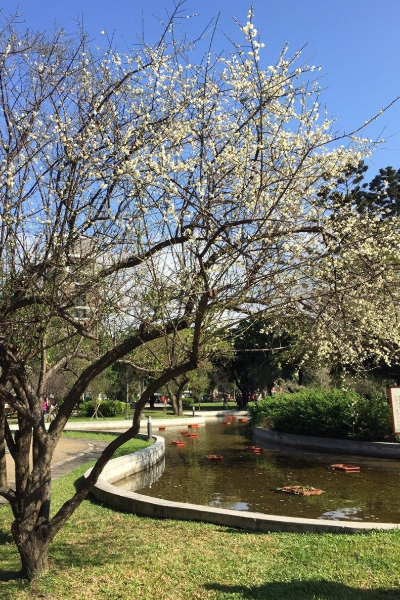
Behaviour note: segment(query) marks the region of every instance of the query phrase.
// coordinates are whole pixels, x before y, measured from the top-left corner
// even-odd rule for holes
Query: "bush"
[[[182,400],[182,407],[184,410],[188,410],[191,409],[194,403],[194,398],[192,397],[183,397]]]
[[[99,408],[99,413],[104,417],[113,417],[120,414],[124,414],[126,407],[125,403],[118,401],[109,400],[101,401]],[[79,411],[80,415],[88,417],[92,417],[95,412],[96,403],[92,401],[87,401],[79,406]]]
[[[388,441],[397,439],[392,430],[390,407],[378,397],[368,399],[352,391],[345,391],[337,389],[330,390],[303,390],[294,394],[285,394],[281,396],[269,397],[248,408],[253,420],[253,424],[270,428],[276,431],[295,434],[334,438],[376,441]]]

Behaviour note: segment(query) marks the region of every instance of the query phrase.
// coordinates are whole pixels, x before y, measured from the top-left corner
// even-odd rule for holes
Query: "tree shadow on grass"
[[[5,582],[14,581],[20,579],[20,570],[0,570],[0,582]]]
[[[105,539],[99,549],[99,534],[86,534],[82,540],[72,544],[68,544],[63,540],[55,539],[51,545],[50,550],[49,557],[51,568],[57,571],[71,567],[85,568],[104,565],[105,563],[113,560],[118,561],[119,557],[119,552],[118,545],[106,544],[105,542],[107,534],[104,534]],[[15,569],[0,568],[0,582],[5,582],[20,579],[20,567],[18,553],[14,547],[12,554],[9,559],[9,566],[16,565]]]
[[[4,549],[8,545],[12,545],[14,544],[12,535],[11,531],[2,529],[0,531],[0,552],[2,559],[3,564],[7,559],[6,555],[8,551]],[[18,568],[14,570],[1,568],[0,571],[0,581],[4,582],[13,580],[19,578],[20,572],[20,568],[18,563]],[[9,554],[13,553],[12,549]]]
[[[11,531],[0,530],[0,545],[4,545],[13,542]]]
[[[66,544],[63,540],[57,541],[57,539],[53,542],[50,552],[50,560],[54,567],[58,569],[73,567],[81,568],[90,567],[101,566],[114,560],[118,561],[120,558],[119,544],[112,544],[108,538],[108,534],[104,532],[103,539],[100,539],[99,533],[92,535],[87,534],[80,540],[75,543]]]
[[[234,585],[206,584],[205,589],[216,592],[231,597],[231,595],[244,600],[362,600],[400,600],[400,590],[377,588],[379,589],[366,590],[351,587],[341,583],[324,580],[306,580],[304,581],[295,580],[288,582],[273,582],[258,586],[250,587],[246,586]]]
[[[14,557],[14,550],[18,554],[15,548],[9,551],[9,553],[5,552],[4,548],[0,548],[0,553],[2,557],[3,566],[5,562],[9,563],[10,568],[15,564],[15,569],[9,568],[0,568],[0,582],[6,582],[19,579],[20,577],[20,572],[19,555],[15,561]],[[13,541],[6,538],[6,541],[4,541],[4,537],[0,535],[0,545],[10,544]]]
[[[62,564],[65,565],[71,565],[86,566],[96,564],[101,565],[104,561],[104,556],[94,556],[93,553],[88,553],[84,551],[80,543],[68,545],[62,540],[58,540],[57,536],[50,546],[50,562],[54,565]],[[14,563],[17,567],[14,569],[0,568],[0,582],[7,582],[20,579],[21,575],[19,557],[12,535],[10,530],[0,529],[0,555],[5,555],[4,549],[9,543],[14,547],[9,550],[10,556],[10,567]],[[98,536],[85,536],[85,546],[96,548],[96,542],[98,542]],[[79,476],[74,482],[75,489],[79,490],[83,481],[83,476]],[[102,504],[89,494],[87,500],[100,506]],[[17,559],[13,560],[16,555]]]

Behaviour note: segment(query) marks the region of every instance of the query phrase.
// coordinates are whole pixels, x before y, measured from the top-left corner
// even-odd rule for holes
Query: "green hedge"
[[[352,391],[345,391],[337,389],[330,390],[303,390],[294,394],[284,394],[280,396],[269,397],[249,407],[254,425],[266,427],[280,432],[343,439],[350,439],[372,441],[397,441],[397,437],[393,435],[390,409],[389,405],[380,398],[368,399]]]
[[[104,417],[113,417],[117,415],[124,414],[126,410],[126,403],[119,401],[105,400],[100,403],[99,409],[99,413]],[[82,416],[90,417],[94,415],[96,404],[92,401],[86,401],[79,406],[79,414]]]
[[[183,398],[182,399],[182,407],[184,410],[188,410],[191,409],[194,404],[194,398],[190,397],[185,397]]]

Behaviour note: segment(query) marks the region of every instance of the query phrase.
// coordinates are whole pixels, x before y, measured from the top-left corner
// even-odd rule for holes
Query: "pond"
[[[253,443],[245,437],[246,425],[236,422],[228,426],[219,421],[211,420],[198,428],[198,438],[183,437],[180,432],[188,428],[168,427],[166,431],[153,433],[165,436],[166,446],[165,460],[151,470],[115,484],[125,489],[137,491],[145,495],[175,501],[206,505],[221,508],[307,518],[335,519],[400,523],[400,463],[394,460],[299,451],[270,446],[259,455],[249,453],[245,448]],[[278,492],[277,488],[290,485],[310,486],[324,490],[320,496],[301,496]],[[330,464],[341,463],[360,466],[360,471],[347,473],[330,469]],[[222,462],[212,463],[205,457],[209,454],[223,455]],[[186,446],[178,447],[172,444],[172,440],[186,441]]]

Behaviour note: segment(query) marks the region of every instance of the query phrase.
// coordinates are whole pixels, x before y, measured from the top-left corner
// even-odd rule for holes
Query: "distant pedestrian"
[[[43,410],[43,414],[45,418],[45,420],[49,421],[50,420],[51,410],[51,403],[50,398],[46,395],[44,399],[42,408]]]

